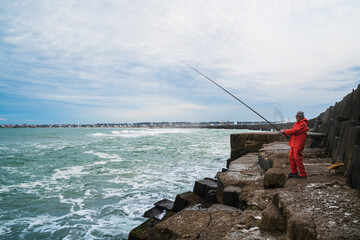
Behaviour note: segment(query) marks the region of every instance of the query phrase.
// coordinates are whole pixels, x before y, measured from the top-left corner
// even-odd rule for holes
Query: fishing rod
[[[252,108],[235,96],[227,90],[211,79],[202,73],[198,70],[193,67],[182,61],[181,62],[198,73],[216,85],[224,91],[230,95],[238,101],[244,105],[256,114],[263,119],[269,124],[273,127],[280,132],[280,129],[278,128],[261,115]]]

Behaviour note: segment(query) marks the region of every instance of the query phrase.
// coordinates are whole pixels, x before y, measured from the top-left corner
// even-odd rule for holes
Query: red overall
[[[305,177],[307,176],[303,163],[302,156],[302,150],[304,149],[308,128],[307,123],[308,125],[308,120],[304,118],[298,122],[295,123],[292,129],[289,129],[285,130],[285,134],[290,136],[289,144],[290,148],[289,157],[289,161],[292,174],[293,173],[297,173],[299,169],[300,176]]]

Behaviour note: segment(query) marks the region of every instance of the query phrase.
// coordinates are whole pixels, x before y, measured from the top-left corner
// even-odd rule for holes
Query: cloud
[[[332,104],[337,101],[359,83],[360,30],[360,3],[356,1],[208,1],[148,1],[139,3],[135,1],[68,1],[40,1],[4,2],[0,8],[2,30],[0,32],[0,93],[23,98],[80,105],[91,112],[88,107],[110,109],[104,116],[110,118],[142,120],[157,113],[159,117],[190,115],[196,120],[206,120],[193,113],[195,108],[208,118],[217,117],[213,110],[213,106],[231,106],[233,102],[199,75],[179,62],[181,59],[197,68],[245,101],[265,111],[269,102],[283,106],[282,113],[286,116],[297,106]],[[128,111],[118,115],[108,105],[117,106]],[[247,119],[252,117],[247,113],[240,113],[235,117]],[[147,104],[148,98],[155,99],[152,105]]]
[[[0,121],[4,121],[8,119],[5,118],[0,118]]]

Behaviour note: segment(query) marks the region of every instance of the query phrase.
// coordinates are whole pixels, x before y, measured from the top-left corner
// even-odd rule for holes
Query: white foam
[[[134,218],[135,216],[129,209],[127,206],[123,206],[123,210],[125,214],[127,214],[130,218]]]
[[[52,180],[63,179],[69,179],[72,177],[80,177],[78,176],[89,174],[85,172],[83,172],[84,168],[84,166],[74,166],[72,167],[68,167],[60,169],[56,169],[54,174],[53,174],[51,178]]]
[[[91,150],[89,151],[87,151],[83,153],[92,154],[102,159],[112,159],[116,161],[122,161],[122,159],[116,154],[112,154],[101,152],[95,152]]]
[[[0,236],[6,234],[6,233],[10,233],[11,231],[10,227],[0,226]]]
[[[87,134],[88,136],[95,137],[99,137],[110,136],[112,135],[101,133],[95,133],[91,134]]]
[[[11,191],[10,190],[9,186],[1,185],[0,192],[0,193],[5,192]]]

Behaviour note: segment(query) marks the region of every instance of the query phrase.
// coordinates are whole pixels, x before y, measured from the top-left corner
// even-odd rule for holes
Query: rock
[[[241,189],[240,187],[232,186],[228,186],[224,188],[223,193],[223,204],[230,206],[237,207],[239,207],[239,197],[241,193]]]
[[[355,126],[357,127],[351,127],[348,131],[348,139],[346,145],[344,156],[344,163],[347,170],[350,171],[351,167],[352,158],[352,154],[354,150],[354,146],[356,145],[360,145],[360,126]]]
[[[207,193],[205,200],[208,202],[215,203],[217,203],[216,194],[216,190],[209,190]]]
[[[342,123],[339,138],[338,143],[336,147],[336,162],[346,162],[347,164],[348,159],[345,158],[346,150],[351,151],[355,141],[355,139],[353,139],[349,138],[350,134],[350,128],[360,125],[358,121],[353,120],[349,120]]]
[[[349,172],[350,178],[350,183],[351,187],[356,189],[359,190],[360,190],[360,146],[356,145],[355,145],[353,149],[352,156],[351,164]]]
[[[130,240],[156,240],[155,236],[154,227],[156,224],[160,222],[160,220],[152,217],[153,218],[150,218],[146,221],[137,227],[130,231],[128,238]]]
[[[343,114],[342,114],[344,118],[349,119],[360,121],[360,111],[359,113],[360,105],[360,89],[359,87],[351,93],[349,95],[349,99],[347,100],[343,110]]]
[[[229,162],[238,158],[239,158],[249,152],[256,152],[260,149],[263,144],[268,143],[275,141],[283,141],[286,139],[283,137],[276,133],[266,132],[265,133],[261,132],[258,132],[254,133],[249,133],[231,134],[230,136],[231,152],[231,156]]]
[[[162,199],[164,200],[161,200],[155,203],[154,205],[160,208],[160,209],[164,209],[168,211],[171,211],[173,209],[174,203],[173,201],[166,199]]]
[[[181,211],[182,210],[187,207],[197,205],[202,208],[210,207],[211,205],[211,203],[206,202],[205,199],[202,198],[196,194],[192,192],[184,192],[186,193],[178,194],[176,197],[172,211],[177,212]]]
[[[254,210],[247,210],[249,209],[245,210],[237,220],[237,223],[243,225],[247,229],[252,228],[250,227],[260,226],[262,215],[261,217],[262,211]]]
[[[287,175],[286,170],[275,168],[271,168],[265,172],[264,181],[264,187],[267,188],[280,188],[284,187],[286,182],[288,178]]]
[[[302,239],[313,240],[317,239],[316,227],[315,227],[313,219],[311,217],[304,213],[297,213],[293,215],[292,215],[288,221],[287,234],[287,238],[296,240],[297,239]]]
[[[210,190],[216,190],[217,188],[217,181],[210,179],[203,179],[205,180],[196,181],[194,187],[193,192],[200,196],[201,197],[205,199],[207,195]]]
[[[283,232],[287,231],[286,230],[286,223],[285,219],[280,210],[274,203],[270,203],[264,211],[262,212],[261,223],[260,225],[262,230],[274,232],[278,231]]]
[[[163,212],[167,210],[164,210],[156,206],[146,211],[143,216],[147,218],[151,218],[153,217],[159,219],[161,219],[161,216],[165,213]]]
[[[231,148],[230,159],[229,158],[228,163],[235,159],[236,159],[246,154],[247,152],[245,148],[246,147],[241,147],[239,148]]]
[[[270,240],[286,240],[286,234],[282,233],[278,234],[262,232],[260,228],[257,226],[252,227],[248,228],[241,224],[236,224],[227,234],[222,240],[240,240],[244,239],[255,240],[265,240],[263,239]]]
[[[241,188],[251,183],[255,180],[259,178],[259,176],[253,176],[245,175],[239,172],[227,171],[227,172],[219,174],[218,176],[219,178],[218,182],[217,195],[217,202],[222,204],[224,203],[223,198],[223,192],[226,187],[230,186],[239,187]]]
[[[260,181],[242,188],[242,192],[239,199],[239,204],[241,209],[254,210],[258,210],[263,211],[272,200],[274,195],[279,190],[277,189],[264,189],[263,182],[264,181]]]
[[[289,239],[306,239],[307,235],[311,240],[314,235],[318,239],[360,239],[360,203],[360,196],[357,190],[349,188],[346,184],[343,176],[322,175],[318,178],[314,177],[308,178],[308,182],[299,181],[296,179],[291,179],[294,183],[293,185],[283,189],[274,197],[274,202],[279,208],[287,220],[287,230]],[[314,233],[314,228],[317,231]],[[301,231],[295,229],[302,229]],[[301,236],[298,238],[294,237]]]
[[[249,152],[258,152],[259,150],[266,142],[253,142],[249,144],[245,144],[245,149]]]
[[[171,217],[155,226],[155,235],[158,240],[179,239],[200,239],[206,240],[211,239],[213,240],[222,239],[230,229],[234,226],[236,218],[240,216],[241,211],[238,209],[216,204],[211,207],[200,211],[196,210],[184,210],[177,213]]]
[[[307,140],[306,147],[311,148],[323,148],[327,145],[326,144],[327,135],[323,133],[312,132],[308,132],[307,135]]]

